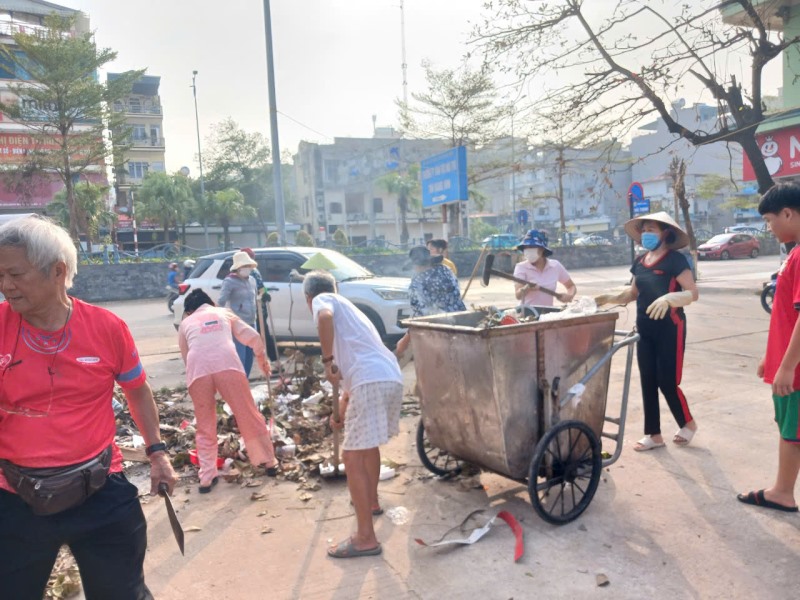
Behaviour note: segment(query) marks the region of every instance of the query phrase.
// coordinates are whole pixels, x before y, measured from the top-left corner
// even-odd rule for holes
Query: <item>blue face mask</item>
[[[661,240],[659,235],[655,233],[649,232],[643,232],[641,238],[641,243],[644,248],[650,251],[656,250],[661,244]]]

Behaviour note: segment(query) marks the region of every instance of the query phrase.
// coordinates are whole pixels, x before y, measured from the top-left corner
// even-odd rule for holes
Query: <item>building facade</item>
[[[21,168],[29,161],[31,153],[47,150],[48,142],[34,135],[28,124],[34,124],[35,116],[24,122],[15,121],[6,115],[0,113],[0,212],[42,212],[44,208],[65,185],[56,172],[28,174]],[[50,13],[77,17],[71,35],[85,34],[90,30],[88,17],[76,10],[39,0],[4,0],[0,5],[0,45],[15,48],[14,35],[18,33],[34,34],[45,31],[44,20]],[[20,98],[13,87],[29,83],[34,84],[29,75],[10,62],[0,59],[0,98],[5,103],[26,102],[25,98]],[[85,178],[97,182],[106,182],[104,166],[98,165],[85,170]],[[81,131],[81,124],[75,124],[75,131]]]
[[[159,93],[160,77],[151,75],[143,75],[133,86],[130,94],[124,100],[114,104],[113,111],[125,113],[125,131],[111,132],[112,142],[115,149],[114,180],[116,195],[116,210],[122,215],[130,215],[131,207],[131,192],[140,185],[148,172],[165,172],[165,141],[163,127],[163,112]],[[108,73],[108,80],[112,81],[120,75],[115,73]]]
[[[296,189],[300,224],[320,243],[329,242],[338,228],[345,232],[352,245],[364,244],[374,240],[400,244],[402,223],[397,194],[388,191],[385,184],[386,177],[393,174],[404,176],[423,159],[448,149],[444,140],[404,140],[390,128],[377,128],[373,138],[334,138],[333,145],[301,142],[294,158]],[[432,237],[440,237],[442,232],[441,211],[414,207],[412,202],[406,217],[410,243],[418,243]]]

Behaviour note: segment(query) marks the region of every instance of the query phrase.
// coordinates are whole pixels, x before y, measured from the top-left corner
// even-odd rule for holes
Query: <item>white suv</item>
[[[329,271],[337,280],[338,292],[362,310],[375,326],[385,344],[391,347],[405,334],[405,329],[399,325],[400,321],[411,316],[408,288],[410,280],[406,278],[390,278],[377,276],[344,255],[332,250],[309,247],[272,247],[254,249],[260,273],[271,297],[269,308],[275,329],[272,333],[278,341],[318,341],[317,331],[305,299],[302,282],[292,282],[290,274],[295,269],[300,275],[309,271],[300,267],[312,256],[320,252],[337,266]],[[177,329],[183,317],[185,293],[193,289],[202,289],[216,302],[219,298],[222,281],[229,273],[234,252],[228,251],[198,258],[195,267],[186,280],[180,285],[181,295],[174,301],[174,325]]]

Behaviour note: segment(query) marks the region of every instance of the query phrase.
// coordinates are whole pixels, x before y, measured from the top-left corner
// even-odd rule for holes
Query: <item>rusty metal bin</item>
[[[636,341],[626,332],[615,332],[617,312],[602,312],[557,320],[486,328],[478,326],[485,317],[483,312],[468,311],[407,320],[419,388],[422,417],[419,444],[423,425],[427,443],[456,457],[514,479],[531,479],[532,463],[539,443],[548,431],[561,422],[578,423],[592,431],[575,443],[570,437],[568,453],[581,456],[589,445],[597,446],[596,461],[599,469],[599,441],[605,421],[609,420],[605,414],[612,355],[618,348]],[[628,334],[625,343],[614,345],[615,335]],[[626,401],[630,369],[629,363],[625,388]],[[542,308],[541,313],[558,309]]]

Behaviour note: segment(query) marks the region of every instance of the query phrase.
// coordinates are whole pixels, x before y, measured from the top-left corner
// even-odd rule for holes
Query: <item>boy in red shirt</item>
[[[737,495],[738,500],[747,504],[788,512],[799,512],[794,496],[794,489],[800,470],[800,348],[800,321],[797,314],[800,309],[800,253],[792,251],[779,270],[770,324],[766,352],[758,367],[757,375],[772,386],[775,420],[778,424],[780,437],[778,470],[775,482],[770,488]],[[764,195],[759,205],[759,211],[779,243],[800,242],[800,185],[778,184],[768,190]]]

